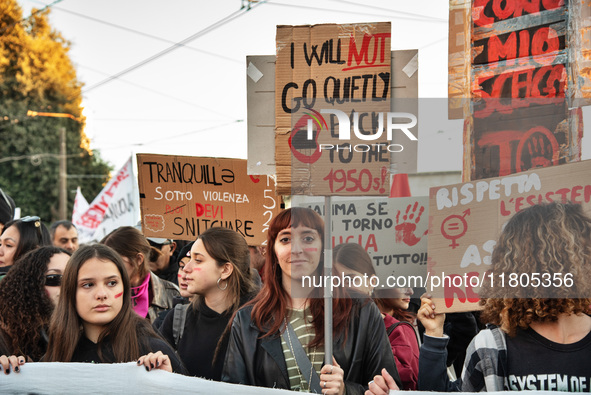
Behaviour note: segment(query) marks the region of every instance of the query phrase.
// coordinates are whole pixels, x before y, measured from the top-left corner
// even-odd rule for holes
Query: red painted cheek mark
[[[201,271],[203,269],[199,268],[196,268],[193,270],[197,271]]]
[[[178,278],[182,278],[182,274],[178,274]]]
[[[114,298],[116,299],[122,296],[123,294],[123,292],[120,293],[115,295]]]
[[[306,252],[316,252],[319,250],[316,248],[307,248],[303,250]]]

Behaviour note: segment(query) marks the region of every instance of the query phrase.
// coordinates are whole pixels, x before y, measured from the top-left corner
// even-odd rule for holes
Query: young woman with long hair
[[[70,257],[70,253],[60,248],[51,246],[44,246],[29,252],[20,258],[15,266],[0,283],[0,335],[5,345],[0,354],[9,355],[13,354],[26,356],[33,361],[39,361],[46,351],[48,338],[47,332],[52,313],[59,297],[62,274]]]
[[[444,314],[437,314],[430,297],[423,297],[418,316],[426,330],[420,356],[419,389],[444,392],[457,391],[468,392],[518,390],[588,392],[591,373],[591,320],[590,314],[591,296],[591,219],[579,204],[553,202],[529,207],[518,212],[505,224],[493,251],[491,269],[480,292],[482,309],[481,322],[492,324],[478,333],[468,347],[461,379],[452,382],[447,378],[446,366],[448,337],[443,334]],[[373,394],[386,395],[389,386],[381,379],[372,386]],[[539,285],[533,279],[529,286],[508,283],[510,278],[527,278],[540,278]],[[503,287],[499,280],[503,275],[507,281]],[[499,281],[491,284],[490,277]]]
[[[183,363],[190,375],[220,381],[228,343],[228,333],[230,319],[238,308],[254,296],[255,287],[251,275],[249,262],[250,255],[247,243],[241,235],[229,228],[215,227],[208,229],[198,237],[191,247],[191,259],[183,268],[183,275],[180,281],[187,284],[187,291],[195,295],[190,306],[180,310],[177,314],[184,314],[182,333],[175,338],[175,310],[169,313],[160,329],[163,336],[169,343],[175,345]]]
[[[333,249],[333,266],[343,281],[349,281],[352,286],[361,285],[354,289],[364,296],[373,296],[374,301],[382,313],[383,320],[402,384],[402,389],[409,390],[416,390],[418,370],[419,346],[416,333],[413,325],[414,315],[407,311],[412,293],[411,288],[397,289],[380,288],[374,289],[370,285],[376,283],[370,280],[376,275],[371,258],[362,246],[354,243],[337,244]]]
[[[155,333],[148,321],[135,314],[132,307],[130,281],[124,264],[119,254],[107,246],[96,244],[82,247],[73,254],[64,272],[59,303],[53,315],[49,329],[49,344],[43,362],[79,362],[112,363],[136,361],[142,355],[158,351],[168,355],[167,363],[171,364],[172,371],[184,372],[182,365],[169,345]]]
[[[179,287],[175,284],[161,279],[150,271],[148,262],[156,260],[155,255],[161,254],[160,250],[151,246],[143,234],[136,228],[129,226],[123,226],[116,229],[102,239],[100,243],[108,246],[115,250],[122,258],[128,273],[131,282],[133,307],[134,311],[142,317],[146,317],[152,322],[156,321],[159,313],[174,307],[174,298],[180,296]]]
[[[25,218],[10,221],[6,223],[0,234],[0,278],[2,278],[19,258],[28,252],[41,246],[49,246],[51,243],[49,232],[38,216],[30,216]]]
[[[336,296],[333,300],[333,363],[323,365],[324,353],[324,304],[322,288],[301,287],[308,277],[320,276],[322,272],[324,224],[322,219],[315,211],[305,208],[291,208],[280,213],[274,218],[269,227],[263,288],[254,300],[237,312],[233,321],[228,349],[222,377],[222,381],[267,387],[309,391],[320,391],[325,394],[360,394],[367,389],[368,382],[384,368],[389,369],[400,382],[379,311],[371,300],[347,298],[344,290],[336,290]]]

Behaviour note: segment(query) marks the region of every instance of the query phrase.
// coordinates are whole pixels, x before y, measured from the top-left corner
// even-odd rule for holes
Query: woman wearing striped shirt
[[[322,261],[324,226],[322,218],[312,210],[303,208],[290,208],[276,216],[269,227],[263,288],[254,300],[236,314],[233,323],[222,376],[222,380],[228,382],[309,392],[318,390],[325,394],[362,394],[367,388],[367,383],[384,368],[394,372],[395,381],[400,382],[379,310],[372,301],[347,298],[343,290],[336,290],[333,302],[333,349],[332,364],[324,364],[324,308],[321,289],[309,285],[307,278],[318,278],[322,272]],[[294,358],[298,348],[303,348],[304,358]],[[314,373],[319,376],[315,384]]]

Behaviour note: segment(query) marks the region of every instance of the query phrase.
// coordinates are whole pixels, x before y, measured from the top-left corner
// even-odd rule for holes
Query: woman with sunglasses
[[[173,372],[186,373],[171,347],[155,333],[148,321],[135,314],[132,307],[130,280],[124,263],[119,254],[107,246],[96,244],[82,247],[73,254],[64,273],[60,299],[49,328],[49,341],[46,354],[43,359],[44,362],[79,362],[114,363],[136,361],[142,355],[159,351],[168,356],[167,360]]]
[[[39,217],[33,216],[30,216],[15,220],[6,223],[0,235],[0,278],[6,273],[19,258],[28,252],[38,247],[51,245],[51,241],[49,233],[45,225],[42,224]]]
[[[61,278],[71,254],[60,248],[52,246],[44,246],[29,252],[23,256],[0,283],[0,344],[4,342],[4,348],[0,350],[0,354],[11,355],[11,354],[27,356],[31,361],[38,361],[46,351],[48,338],[47,331],[52,313],[59,299]]]

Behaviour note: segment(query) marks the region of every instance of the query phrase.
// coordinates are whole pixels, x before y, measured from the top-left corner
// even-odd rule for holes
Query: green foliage
[[[76,72],[68,56],[69,43],[50,27],[47,19],[48,11],[37,13],[26,21],[22,21],[22,11],[15,0],[0,0],[0,186],[11,195],[22,211],[22,215],[39,215],[46,224],[58,219],[60,128],[66,128],[67,172],[71,175],[105,175],[101,177],[68,178],[68,213],[72,212],[76,186],[80,186],[86,198],[92,200],[100,191],[109,178],[110,166],[88,148],[88,139],[84,132],[85,120],[82,114],[81,84],[77,79]],[[40,112],[70,114],[79,119],[33,116],[26,115],[29,110]]]

